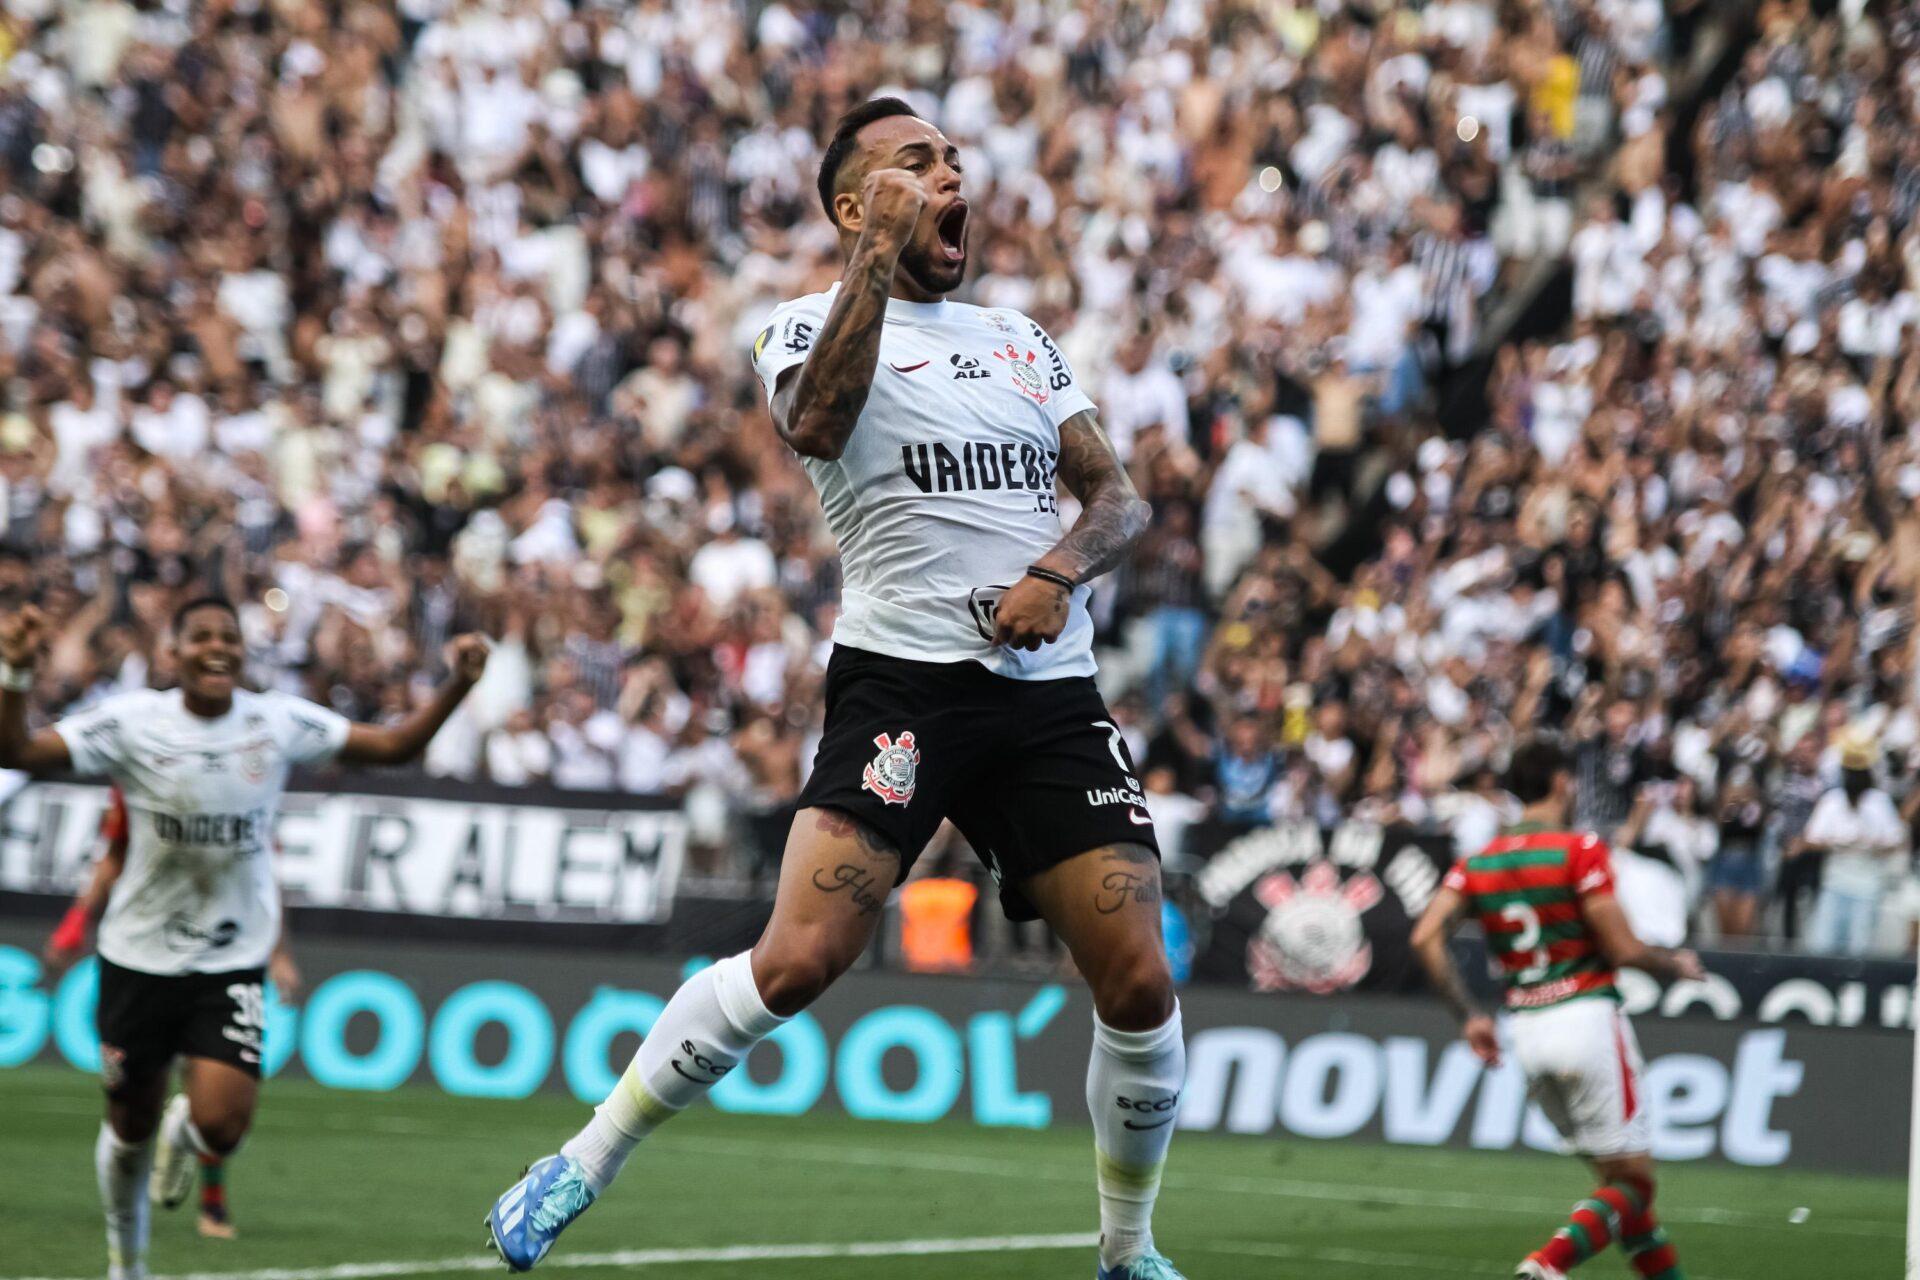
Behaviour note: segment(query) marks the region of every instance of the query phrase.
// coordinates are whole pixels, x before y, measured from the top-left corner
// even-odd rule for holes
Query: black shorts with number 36
[[[1027,681],[998,676],[976,662],[928,663],[836,645],[826,675],[824,734],[797,807],[828,807],[848,812],[885,837],[902,854],[902,878],[946,817],[959,828],[999,882],[1003,909],[1015,921],[1038,915],[1017,889],[1021,881],[1091,849],[1126,842],[1159,850],[1136,768],[1093,680],[1087,676]]]
[[[101,1048],[102,1081],[109,1094],[165,1071],[176,1055],[219,1060],[259,1078],[264,1018],[264,970],[258,967],[218,973],[151,974],[118,966],[102,959],[99,965],[99,995],[96,1018]]]

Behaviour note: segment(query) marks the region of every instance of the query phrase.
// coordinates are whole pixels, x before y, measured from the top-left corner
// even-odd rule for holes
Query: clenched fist
[[[454,638],[448,645],[447,660],[455,678],[471,685],[479,680],[485,669],[490,652],[490,645],[485,637],[476,633],[467,633]]]
[[[0,660],[16,668],[29,668],[35,663],[46,638],[46,625],[44,616],[36,606],[26,605],[16,612],[0,619]]]
[[[1068,619],[1071,594],[1066,587],[1029,575],[1021,579],[1006,591],[994,612],[995,634],[993,643],[1016,649],[1034,651],[1058,638]]]
[[[868,173],[862,188],[863,233],[890,251],[897,252],[906,246],[925,206],[927,195],[918,177],[903,168],[881,168]]]

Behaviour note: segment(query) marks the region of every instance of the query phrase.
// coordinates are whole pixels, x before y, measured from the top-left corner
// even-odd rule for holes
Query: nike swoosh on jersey
[[[903,367],[899,365],[890,363],[890,366],[894,371],[902,373],[909,373],[927,366],[931,360],[924,360],[919,363]]]
[[[1142,813],[1135,809],[1129,808],[1127,812],[1130,820],[1136,825],[1152,825],[1152,820],[1150,816]]]

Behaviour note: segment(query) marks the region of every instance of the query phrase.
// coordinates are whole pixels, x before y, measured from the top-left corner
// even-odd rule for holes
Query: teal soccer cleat
[[[535,1162],[517,1183],[498,1199],[486,1218],[490,1246],[513,1272],[529,1271],[546,1255],[563,1229],[595,1201],[596,1194],[587,1183],[577,1162],[567,1156],[553,1155]]]
[[[1157,1252],[1151,1252],[1124,1265],[1113,1268],[1098,1266],[1095,1280],[1187,1280],[1167,1258]]]

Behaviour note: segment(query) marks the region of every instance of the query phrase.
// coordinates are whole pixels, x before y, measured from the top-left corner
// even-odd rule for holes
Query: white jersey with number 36
[[[978,661],[998,674],[1025,680],[1094,674],[1087,587],[1075,588],[1067,624],[1057,641],[1030,653],[991,645],[992,611],[1000,595],[1063,536],[1055,494],[1062,422],[1093,406],[1053,341],[1038,324],[1018,312],[950,302],[916,303],[889,299],[870,395],[840,459],[803,459],[842,554],[845,584],[835,643],[892,656],[933,662]],[[781,305],[754,341],[753,362],[770,398],[782,372],[808,359],[840,286]]]
[[[236,691],[228,714],[211,720],[186,711],[180,691],[139,690],[112,696],[56,725],[80,774],[109,777],[122,788],[129,819],[126,867],[113,890],[98,935],[98,954],[118,966],[152,974],[229,971],[264,966],[278,937],[280,910],[271,857],[273,821],[292,766],[329,760],[344,746],[351,722],[329,709],[285,694]]]

